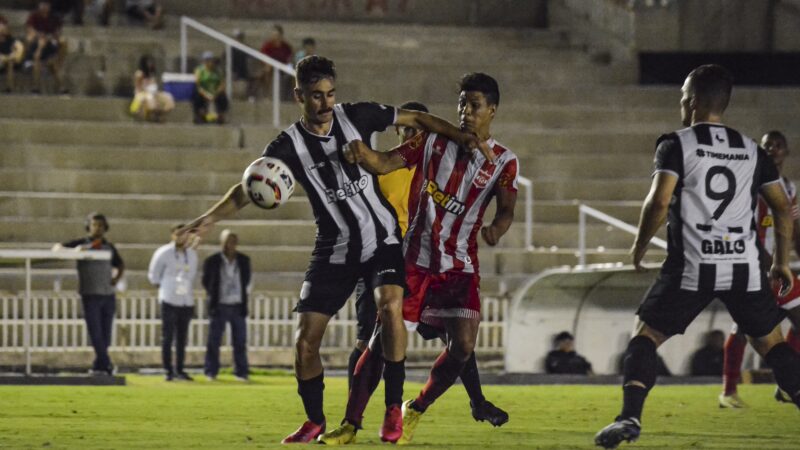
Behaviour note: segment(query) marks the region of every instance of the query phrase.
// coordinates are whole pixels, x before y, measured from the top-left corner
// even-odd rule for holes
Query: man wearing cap
[[[251,281],[251,266],[249,257],[237,251],[238,236],[226,228],[220,235],[221,251],[210,256],[204,261],[203,268],[202,282],[207,294],[208,310],[210,322],[205,362],[205,375],[210,379],[216,379],[220,366],[219,351],[226,324],[230,322],[233,345],[234,374],[238,380],[244,381],[248,380],[247,339],[246,317],[248,312],[248,293]]]
[[[216,56],[210,51],[205,51],[202,55],[203,64],[197,67],[194,72],[195,76],[195,87],[192,100],[194,115],[194,123],[201,124],[208,122],[225,123],[225,116],[229,105],[226,93],[226,85],[224,76],[218,67]],[[213,110],[209,107],[213,106]]]

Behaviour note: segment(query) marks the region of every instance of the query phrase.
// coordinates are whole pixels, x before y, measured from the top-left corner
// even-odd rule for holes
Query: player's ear
[[[295,101],[300,104],[304,103],[303,95],[302,94],[302,89],[299,87],[295,87],[293,90],[294,98],[295,96]]]
[[[489,104],[490,117],[494,118],[495,115],[497,110],[497,105],[495,104],[491,104],[490,106]]]

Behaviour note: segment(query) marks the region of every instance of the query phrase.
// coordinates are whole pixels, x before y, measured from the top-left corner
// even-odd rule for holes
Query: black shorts
[[[680,288],[680,276],[674,277],[660,275],[653,284],[638,309],[637,314],[644,323],[668,336],[684,333],[689,324],[717,297],[722,301],[741,331],[749,336],[757,338],[769,334],[785,317],[785,312],[778,306],[768,283],[763,279],[761,291],[753,292],[713,291],[688,291]]]
[[[373,335],[377,319],[377,308],[374,296],[374,289],[367,289],[365,279],[359,279],[355,290],[356,300],[357,333],[356,338],[361,341],[369,341]]]
[[[400,244],[379,247],[372,258],[364,263],[354,264],[332,264],[325,262],[312,261],[306,273],[299,300],[295,308],[295,312],[316,312],[332,316],[342,308],[352,293],[360,279],[365,280],[365,288],[371,292],[378,287],[386,285],[395,285],[405,288],[404,260]]]
[[[192,102],[194,111],[206,110],[208,107],[210,102],[198,92],[196,86],[192,95]],[[227,112],[229,106],[229,102],[225,93],[223,92],[216,96],[214,99],[215,108],[218,113],[223,113]]]

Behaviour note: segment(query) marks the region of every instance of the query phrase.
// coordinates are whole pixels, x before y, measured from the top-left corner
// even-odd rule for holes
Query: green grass
[[[226,375],[212,383],[203,379],[192,383],[166,383],[159,377],[128,376],[128,387],[0,387],[0,448],[78,448],[82,449],[159,448],[192,448],[215,449],[276,448],[280,440],[302,422],[303,414],[293,377],[283,376],[256,376],[250,384],[242,385]],[[425,414],[414,440],[417,448],[498,448],[555,449],[592,448],[594,433],[612,420],[619,408],[621,392],[619,387],[587,386],[487,386],[485,390],[488,398],[509,411],[512,420],[500,429],[474,422],[470,416],[466,394],[461,386],[456,386]],[[625,448],[658,449],[799,449],[798,411],[794,406],[776,403],[772,398],[772,387],[767,385],[741,387],[741,394],[752,407],[745,410],[722,410],[717,407],[715,386],[660,386],[649,397],[644,417],[644,432],[640,441]],[[359,448],[381,445],[376,433],[382,418],[382,388],[367,411],[363,430],[359,434]],[[331,378],[326,381],[326,412],[331,424],[339,424],[345,401],[345,379]],[[406,397],[418,393],[419,384],[407,384]]]

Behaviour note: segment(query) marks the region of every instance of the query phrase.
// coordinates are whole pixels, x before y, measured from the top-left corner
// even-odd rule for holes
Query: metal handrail
[[[586,266],[586,217],[587,215],[595,218],[628,233],[635,235],[638,233],[638,228],[623,221],[584,204],[579,204],[579,266]],[[663,249],[667,249],[667,242],[657,237],[653,237],[650,242],[652,244]]]
[[[226,58],[226,90],[230,96],[232,92],[232,47],[274,68],[273,73],[273,126],[280,129],[280,72],[295,77],[295,69],[290,65],[282,63],[214,29],[186,16],[180,16],[181,73],[187,73],[188,43],[188,26],[204,34],[225,44]]]
[[[525,233],[524,237],[525,247],[529,251],[533,249],[533,191],[534,189],[532,180],[521,176],[518,179],[518,184],[522,185],[525,189]]]

